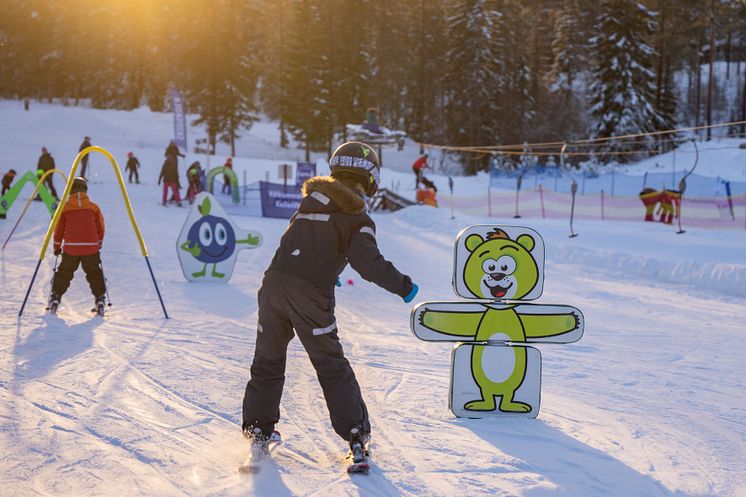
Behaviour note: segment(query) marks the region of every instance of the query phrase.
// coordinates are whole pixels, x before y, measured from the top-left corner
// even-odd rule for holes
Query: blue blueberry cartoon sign
[[[190,281],[216,281],[227,282],[231,277],[238,251],[245,248],[255,248],[261,246],[262,238],[258,232],[241,229],[230,219],[222,207],[210,193],[204,192],[197,196],[183,227],[177,240],[177,255],[185,278]]]

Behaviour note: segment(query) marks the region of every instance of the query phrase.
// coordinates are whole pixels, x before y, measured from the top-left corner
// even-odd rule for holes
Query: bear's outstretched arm
[[[527,338],[537,338],[555,336],[570,332],[578,328],[580,324],[580,318],[575,312],[565,314],[519,314]]]
[[[427,328],[440,333],[457,336],[476,336],[477,329],[484,314],[483,312],[452,312],[436,311],[425,309],[419,316],[421,324]]]

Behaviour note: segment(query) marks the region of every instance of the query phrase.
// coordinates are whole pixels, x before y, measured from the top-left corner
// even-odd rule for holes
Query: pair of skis
[[[274,431],[268,440],[261,442],[253,442],[251,445],[251,450],[249,455],[245,462],[239,466],[238,471],[244,474],[255,474],[259,472],[266,461],[270,459],[273,452],[283,443],[279,432]],[[368,460],[370,455],[369,448],[360,444],[355,447],[354,443],[347,456],[346,461],[347,465],[346,469],[347,473],[360,473],[367,474],[370,468]]]
[[[98,302],[95,307],[91,309],[91,313],[95,313],[99,316],[103,317],[105,314],[105,304],[102,302]],[[46,308],[46,310],[49,314],[56,315],[59,306],[59,302],[51,302]]]

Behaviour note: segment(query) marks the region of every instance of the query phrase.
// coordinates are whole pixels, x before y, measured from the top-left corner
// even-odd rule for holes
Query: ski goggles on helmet
[[[370,160],[364,158],[344,155],[339,155],[337,156],[333,156],[330,161],[330,167],[337,167],[346,169],[363,170],[367,172],[372,177],[377,189],[380,184],[380,168]]]

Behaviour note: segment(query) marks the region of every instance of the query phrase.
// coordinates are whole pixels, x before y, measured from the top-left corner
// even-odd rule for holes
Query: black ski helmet
[[[359,178],[364,186],[366,196],[372,196],[377,192],[380,182],[380,164],[378,156],[374,149],[370,145],[357,141],[349,141],[339,146],[334,152],[331,157],[329,163],[332,176],[341,173],[348,173]]]
[[[83,177],[76,177],[73,182],[70,193],[87,192],[88,187],[87,186],[87,180]]]

